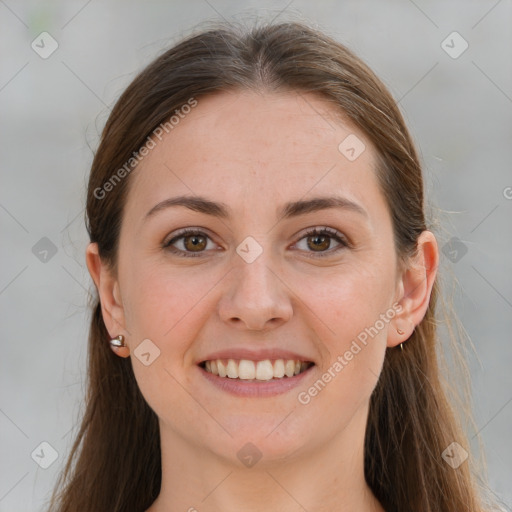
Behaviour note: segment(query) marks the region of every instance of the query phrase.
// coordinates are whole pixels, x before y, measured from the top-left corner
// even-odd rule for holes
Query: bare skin
[[[99,259],[96,243],[87,248],[87,265],[99,291],[105,323],[111,336],[124,335],[130,351],[116,350],[121,358],[129,355],[140,390],[159,418],[162,454],[162,486],[160,495],[147,512],[189,511],[220,512],[275,510],[282,512],[385,512],[364,480],[363,443],[370,396],[379,378],[386,349],[406,341],[426,313],[439,258],[436,238],[427,230],[418,239],[418,256],[402,269],[398,267],[389,211],[377,181],[374,166],[375,148],[355,126],[332,115],[332,106],[314,94],[225,92],[204,98],[145,158],[134,172],[122,222],[117,272],[113,273]],[[299,387],[272,397],[237,397],[209,383],[196,363],[219,349],[244,348],[281,348],[305,355],[316,364]],[[374,326],[383,313],[388,320],[368,342],[306,405],[298,400],[348,349],[363,329]],[[283,203],[336,194],[361,206],[363,213],[347,207],[324,209],[286,218],[276,216]],[[163,207],[147,217],[148,212],[161,201],[181,195],[200,196],[226,204],[232,215],[222,219],[181,206]],[[339,143],[354,133],[367,147],[353,162],[338,150]],[[133,352],[147,338],[161,351],[159,357],[146,367]],[[249,236],[263,251],[249,264],[235,250]],[[246,467],[236,454],[250,441],[262,456],[252,467]],[[345,246],[329,234],[325,240],[304,233],[313,227],[335,229],[349,244]],[[163,248],[183,228],[195,228],[203,238],[182,238]]]

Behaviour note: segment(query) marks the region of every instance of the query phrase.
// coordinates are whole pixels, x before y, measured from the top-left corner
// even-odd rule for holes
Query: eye
[[[186,257],[199,257],[201,254],[207,246],[207,241],[210,237],[204,233],[195,229],[188,228],[183,230],[171,239],[163,243],[162,247],[179,256]],[[178,242],[180,242],[183,249],[179,249],[172,246]]]
[[[312,247],[314,251],[305,251],[316,253],[312,257],[324,257],[329,256],[345,248],[349,247],[349,243],[343,235],[334,229],[325,227],[323,228],[315,228],[306,232],[299,242],[306,239],[306,247]],[[325,250],[330,248],[332,238],[340,245],[331,250]]]
[[[306,248],[313,248],[312,252],[304,249],[307,252],[317,253],[312,257],[323,257],[331,255],[345,248],[349,247],[349,243],[343,235],[337,231],[331,228],[323,227],[325,228],[315,228],[306,232],[296,245],[303,240],[307,240]],[[181,257],[200,257],[206,250],[210,237],[203,232],[193,228],[188,228],[182,230],[169,240],[162,244],[163,248]],[[330,249],[332,238],[339,244],[334,249]],[[177,243],[181,244],[182,248],[174,247]]]

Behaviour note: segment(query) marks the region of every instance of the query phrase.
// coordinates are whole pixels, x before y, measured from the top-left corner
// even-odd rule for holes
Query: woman
[[[454,512],[487,510],[471,474],[468,444],[441,385],[437,361],[436,311],[439,255],[436,239],[425,221],[422,173],[416,150],[393,98],[372,71],[344,46],[312,28],[297,23],[263,24],[248,31],[227,23],[191,36],[164,53],[135,78],[112,110],[92,166],[87,197],[87,223],[90,241],[85,259],[98,292],[90,328],[87,408],[68,462],[52,501],[52,511],[136,512],[191,511],[376,511]]]

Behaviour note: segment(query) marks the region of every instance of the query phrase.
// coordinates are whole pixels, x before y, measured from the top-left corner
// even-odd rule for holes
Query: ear
[[[89,272],[97,288],[101,304],[103,320],[111,338],[113,338],[121,334],[126,335],[125,317],[119,285],[116,277],[106,263],[101,260],[98,249],[97,243],[90,243],[86,250],[86,261]]]
[[[416,255],[411,259],[399,277],[396,301],[401,307],[393,322],[393,327],[389,330],[387,346],[393,347],[407,340],[411,335],[417,325],[421,322],[425,315],[429,304],[432,288],[436,278],[439,261],[439,253],[436,239],[433,233],[429,231],[423,231],[418,238]],[[398,334],[397,329],[402,330],[404,334]]]

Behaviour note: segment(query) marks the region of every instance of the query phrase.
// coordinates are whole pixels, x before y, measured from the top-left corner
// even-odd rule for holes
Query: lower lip
[[[209,372],[199,366],[198,367],[203,376],[210,382],[222,390],[236,396],[249,397],[267,397],[282,394],[300,385],[308,376],[316,365],[313,365],[301,373],[292,377],[285,377],[278,379],[274,379],[267,381],[252,381],[240,379],[234,379],[227,377],[220,377]]]

